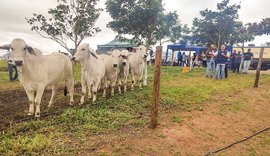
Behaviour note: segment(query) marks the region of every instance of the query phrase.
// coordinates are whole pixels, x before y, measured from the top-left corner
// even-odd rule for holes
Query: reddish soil
[[[204,155],[211,151],[212,151],[241,139],[252,134],[257,131],[270,126],[270,82],[256,89],[252,88],[243,90],[235,95],[229,95],[221,98],[215,97],[210,101],[205,103],[203,111],[179,112],[170,112],[170,114],[163,112],[161,114],[160,124],[157,129],[153,130],[146,127],[142,130],[125,138],[125,134],[119,134],[118,139],[116,139],[110,144],[105,145],[99,148],[95,154],[105,154],[109,155],[113,154],[120,155],[193,155]],[[217,154],[219,155],[264,155],[266,156],[270,155],[270,132],[269,130],[241,143],[236,145]],[[176,116],[181,116],[185,121],[178,123],[172,121],[172,117]]]

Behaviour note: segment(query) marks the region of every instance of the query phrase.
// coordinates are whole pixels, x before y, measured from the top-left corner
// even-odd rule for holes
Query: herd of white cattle
[[[29,110],[28,115],[35,115],[35,117],[40,117],[40,107],[41,99],[45,89],[52,89],[52,95],[48,107],[52,106],[57,84],[63,80],[65,81],[65,96],[68,88],[70,99],[70,105],[74,105],[73,93],[74,95],[74,87],[73,66],[72,61],[79,62],[81,65],[81,82],[82,92],[80,102],[80,104],[83,104],[85,100],[85,96],[88,88],[88,98],[92,98],[92,102],[96,102],[96,96],[99,89],[103,90],[102,96],[106,97],[106,91],[110,85],[111,91],[111,96],[113,96],[116,83],[118,86],[118,92],[127,91],[127,82],[129,74],[130,73],[132,80],[131,90],[133,90],[136,82],[139,82],[140,89],[147,84],[147,62],[146,64],[147,51],[146,47],[142,45],[134,48],[136,52],[130,52],[126,50],[118,50],[116,49],[106,54],[98,54],[89,47],[89,44],[82,44],[78,47],[76,52],[72,59],[65,55],[57,52],[46,55],[42,55],[41,51],[26,44],[26,42],[22,39],[15,39],[9,44],[0,46],[0,49],[5,49],[10,50],[12,59],[17,67],[19,74],[19,81],[24,88],[29,100]]]

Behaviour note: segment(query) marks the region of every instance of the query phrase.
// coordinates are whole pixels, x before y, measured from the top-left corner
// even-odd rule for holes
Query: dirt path
[[[164,155],[204,155],[211,151],[250,135],[257,131],[266,127],[270,126],[270,82],[257,89],[246,89],[234,95],[223,96],[213,96],[213,99],[204,105],[204,109],[201,111],[194,111],[182,113],[175,112],[169,114],[161,113],[160,126],[155,130],[145,128],[134,136],[130,136],[124,139],[120,134],[115,142],[100,148],[95,154],[100,154],[109,155],[113,154],[120,155],[151,155],[155,156]],[[267,131],[245,142],[232,147],[217,154],[226,156],[231,155],[270,155],[270,131]]]

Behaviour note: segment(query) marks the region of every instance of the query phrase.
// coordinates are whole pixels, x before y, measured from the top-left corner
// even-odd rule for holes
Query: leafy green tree
[[[51,8],[48,10],[49,18],[45,15],[39,14],[34,13],[32,18],[26,18],[27,22],[31,25],[31,30],[37,32],[41,36],[46,39],[50,39],[56,42],[68,51],[71,49],[67,44],[68,40],[74,43],[74,48],[75,52],[82,40],[86,38],[94,35],[95,33],[100,31],[100,29],[94,26],[100,14],[101,9],[97,9],[96,6],[98,0],[57,0],[58,4],[55,8]]]
[[[257,34],[253,31],[250,31],[248,28],[247,24],[244,26],[242,22],[238,21],[240,22],[236,22],[234,29],[234,33],[232,34],[231,35],[229,40],[231,44],[232,45],[236,45],[241,48],[242,53],[242,57],[244,54],[244,50],[245,42],[248,42],[254,40],[254,38],[256,35]],[[240,67],[239,65],[239,71],[242,71],[243,60],[243,56],[241,59]]]
[[[269,35],[270,33],[270,18],[265,18],[263,19],[262,20],[262,21],[258,23],[254,22],[255,23],[249,23],[247,24],[249,31],[253,32],[260,36],[261,35]]]
[[[176,12],[170,12],[167,14],[164,13],[164,8],[162,4],[162,0],[127,0],[125,1],[121,0],[106,0],[106,9],[109,13],[113,20],[107,24],[112,30],[118,33],[118,37],[123,39],[123,35],[129,34],[133,36],[132,40],[138,43],[144,43],[148,47],[158,42],[162,45],[162,39],[169,39],[173,41],[177,40],[180,36],[181,32],[181,26]]]
[[[202,17],[201,19],[197,18],[194,19],[193,24],[192,30],[193,34],[193,42],[197,43],[198,44],[214,44],[218,46],[219,48],[222,43],[229,43],[231,35],[234,34],[234,28],[237,24],[236,20],[238,19],[239,15],[238,16],[238,11],[241,7],[241,6],[237,4],[229,5],[229,0],[223,0],[222,2],[217,4],[217,10],[215,11],[207,9],[201,11],[200,14]]]

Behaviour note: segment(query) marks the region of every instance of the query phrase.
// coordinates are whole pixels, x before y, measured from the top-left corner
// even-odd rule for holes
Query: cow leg
[[[122,86],[121,80],[118,80],[118,91],[120,95],[121,93],[121,84]]]
[[[40,117],[40,105],[42,96],[44,92],[44,87],[38,87],[37,92],[35,99],[36,109],[35,113],[35,117]]]
[[[93,96],[92,102],[95,103],[96,99],[97,92],[98,88],[98,83],[99,85],[100,81],[98,81],[94,83],[92,88]]]
[[[112,96],[114,96],[114,90],[117,79],[117,78],[112,82],[111,95]]]
[[[135,77],[133,72],[131,72],[132,80],[131,90],[134,90],[134,85],[136,84]]]
[[[127,85],[128,73],[124,78],[124,92],[127,92]]]
[[[106,93],[108,85],[107,84],[107,80],[105,79],[103,80],[102,81],[102,85],[101,83],[103,90],[103,92],[102,97],[106,97]]]
[[[34,91],[30,91],[25,89],[27,95],[29,100],[29,111],[27,115],[34,115]]]
[[[88,98],[90,99],[92,97],[91,92],[91,87],[88,86]]]
[[[68,89],[69,91],[70,101],[69,105],[73,105],[74,103],[74,80],[72,79],[68,79],[67,82]]]
[[[55,86],[52,87],[52,92],[50,101],[48,107],[51,107],[53,103],[53,99],[55,95]]]
[[[83,80],[82,83],[82,89],[81,87],[82,90],[80,102],[80,105],[84,104],[84,101],[87,87],[91,88],[91,85],[88,85],[86,86],[85,82],[83,86]],[[90,92],[90,94],[91,94],[91,93]]]
[[[148,77],[147,73],[148,75],[147,70],[147,63],[144,69],[143,78],[143,86],[146,86],[147,84],[147,75]]]
[[[142,85],[143,77],[144,76],[143,73],[140,75],[139,82],[139,88],[142,89]]]

